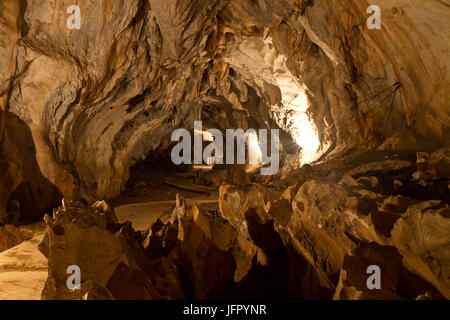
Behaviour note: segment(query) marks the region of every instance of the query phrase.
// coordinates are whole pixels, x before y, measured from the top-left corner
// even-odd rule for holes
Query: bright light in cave
[[[293,139],[302,149],[300,156],[300,165],[313,162],[320,157],[320,142],[317,129],[314,123],[309,117],[307,113],[309,106],[308,100],[304,90],[301,85],[291,73],[286,65],[287,57],[276,52],[272,43],[272,39],[269,35],[265,40],[259,39],[246,39],[241,42],[237,50],[227,58],[227,62],[242,73],[247,75],[262,87],[264,87],[269,84],[279,87],[282,95],[282,105],[277,104],[272,106],[272,115],[277,124],[291,135]]]
[[[253,163],[258,164],[262,162],[262,152],[259,144],[259,140],[257,135],[256,132],[250,132],[247,136],[248,149],[249,155],[249,159],[254,159]]]
[[[302,156],[301,158],[303,163],[310,163],[318,159],[318,150],[320,146],[320,142],[314,124],[311,123],[308,116],[304,113],[296,113],[291,119],[294,129],[295,134],[294,138],[297,144],[302,147]]]
[[[259,143],[259,139],[256,131],[249,131],[245,133],[245,140],[247,148],[248,154],[248,159],[250,164],[254,165],[258,165],[262,163],[262,152]],[[207,131],[200,131],[194,128],[194,133],[198,134],[202,134],[203,138],[203,141],[214,141],[213,135]],[[198,166],[194,165],[194,168],[203,168],[203,166]],[[211,163],[208,163],[208,168],[211,167]],[[215,160],[210,160],[213,161]]]
[[[295,80],[291,73],[288,70],[285,64],[286,57],[282,56],[279,56],[274,63],[278,68],[276,77],[276,81],[282,93],[282,102],[287,110],[288,114],[286,117],[286,124],[289,129],[292,136],[296,143],[302,148],[301,155],[301,164],[311,163],[319,157],[318,151],[320,146],[320,142],[315,124],[310,119],[307,113],[309,106],[308,100],[306,94]]]

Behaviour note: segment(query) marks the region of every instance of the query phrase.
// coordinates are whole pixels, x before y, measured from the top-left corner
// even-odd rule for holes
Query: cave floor
[[[134,184],[135,186],[126,190],[123,195],[118,198],[111,201],[111,204],[114,208],[117,218],[121,224],[128,220],[133,223],[133,228],[138,231],[143,231],[150,227],[161,214],[172,209],[175,205],[176,194],[179,194],[185,199],[188,206],[195,204],[214,204],[219,202],[218,188],[210,187],[203,185],[194,183],[195,171],[182,174],[165,175],[162,177],[154,176],[149,180],[139,181]]]
[[[153,224],[160,215],[167,210],[171,210],[175,205],[175,200],[171,201],[155,201],[143,203],[133,203],[120,206],[115,208],[116,215],[120,223],[124,223],[126,220],[131,221],[135,230],[139,231],[143,231]],[[195,204],[203,204],[218,203],[218,198],[213,196],[211,197],[202,197],[187,199],[186,201],[188,206]]]
[[[19,245],[1,253],[0,254],[0,300],[39,300],[47,277],[47,260],[44,256],[38,249],[38,245],[43,237],[43,231],[32,239],[24,242]]]

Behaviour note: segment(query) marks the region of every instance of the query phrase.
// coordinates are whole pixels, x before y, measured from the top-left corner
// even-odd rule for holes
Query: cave
[[[129,300],[236,301],[367,300],[445,300],[450,298],[450,119],[449,54],[450,3],[446,0],[339,1],[323,0],[165,0],[94,1],[10,0],[0,2],[0,300]]]

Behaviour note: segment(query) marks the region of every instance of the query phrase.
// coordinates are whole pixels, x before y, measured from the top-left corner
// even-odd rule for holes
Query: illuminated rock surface
[[[246,297],[328,299],[412,299],[416,297],[450,298],[449,180],[450,176],[449,81],[450,46],[448,36],[450,13],[448,0],[339,0],[146,0],[81,2],[81,30],[67,29],[67,11],[73,0],[0,1],[0,250],[15,250],[31,240],[11,225],[27,225],[40,220],[64,201],[76,200],[77,206],[100,225],[83,228],[71,221],[63,221],[72,245],[91,247],[97,236],[105,240],[105,260],[94,262],[64,247],[53,246],[58,236],[50,232],[49,253],[59,257],[52,262],[44,298],[81,298],[63,291],[65,271],[61,269],[69,257],[89,268],[90,298],[197,298]],[[280,129],[281,154],[280,173],[271,177],[258,176],[245,165],[213,168],[209,173],[188,171],[170,164],[171,134],[177,128],[193,129],[194,120],[202,120],[205,128]],[[106,199],[141,231],[153,226],[155,233],[143,234],[135,246],[117,239],[117,230],[108,230],[87,205]],[[391,289],[380,293],[366,292],[362,264],[383,264],[378,257],[384,253],[393,259],[385,267]],[[153,282],[150,272],[129,257],[138,252],[147,267],[163,251],[163,272],[169,273],[170,285]],[[366,23],[369,3],[382,8],[381,30],[369,30]],[[171,221],[176,193],[184,193],[188,199],[183,219]],[[148,289],[121,288],[124,279],[143,277]],[[126,256],[124,264],[115,263],[105,276],[98,273],[107,261],[117,261]],[[31,272],[26,275],[33,284],[43,275]],[[37,284],[21,296],[36,296]],[[172,238],[172,248],[157,242]],[[213,203],[195,203],[197,198],[208,199]],[[406,286],[414,279],[418,286]],[[90,233],[94,238],[80,239]],[[9,275],[20,280],[19,273]],[[208,195],[207,188],[217,189]]]

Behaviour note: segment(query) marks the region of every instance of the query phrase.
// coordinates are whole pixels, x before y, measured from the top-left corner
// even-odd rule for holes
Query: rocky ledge
[[[430,155],[419,154],[416,160],[404,155],[384,154],[380,161],[368,162],[364,159],[349,161],[338,170],[325,166],[306,166],[275,182],[238,185],[221,184],[219,204],[188,205],[179,195],[172,211],[164,214],[145,232],[135,232],[129,222],[119,224],[112,209],[103,201],[89,206],[76,202],[66,203],[54,211],[53,217],[46,216],[47,230],[39,249],[49,258],[49,274],[42,297],[48,299],[222,299],[230,298],[349,299],[441,299],[450,297],[450,245],[448,233],[450,229],[450,208],[448,204],[450,150],[444,149]],[[69,264],[79,266],[81,273],[81,290],[70,290],[67,285]],[[382,290],[370,290],[367,285],[369,266],[380,267]],[[431,193],[434,200],[425,200]]]

